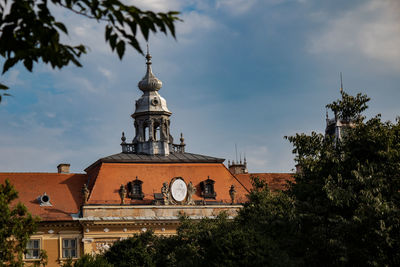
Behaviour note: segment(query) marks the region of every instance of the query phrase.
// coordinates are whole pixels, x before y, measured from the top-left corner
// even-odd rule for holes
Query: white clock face
[[[187,187],[185,183],[182,179],[177,179],[172,183],[171,188],[172,197],[179,202],[184,200],[186,198],[187,192]]]

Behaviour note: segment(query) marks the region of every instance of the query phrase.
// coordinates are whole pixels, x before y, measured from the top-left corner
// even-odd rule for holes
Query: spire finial
[[[162,87],[162,83],[152,72],[152,67],[151,69],[152,61],[151,63],[152,56],[150,55],[148,43],[147,45],[147,53],[145,57],[146,58],[147,70],[145,75],[141,81],[138,84],[139,89],[143,91],[158,91]]]
[[[180,137],[181,145],[184,145],[184,140],[183,133],[181,133]]]
[[[149,52],[149,46],[147,42],[147,52],[146,56],[147,62],[146,63],[148,66],[152,64],[151,59],[152,57]]]
[[[340,72],[340,82],[341,82],[340,87],[340,91],[342,94],[343,90],[343,86],[342,77],[342,72]]]

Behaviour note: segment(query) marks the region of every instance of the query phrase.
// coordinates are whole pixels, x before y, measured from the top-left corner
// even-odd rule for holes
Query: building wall
[[[44,227],[41,225],[37,234],[31,236],[30,239],[40,239],[40,249],[45,250],[48,258],[48,265],[46,265],[50,267],[61,266],[67,259],[62,259],[62,243],[61,243],[64,238],[72,238],[77,240],[77,257],[79,257],[83,254],[81,228],[77,225],[74,227],[68,227],[68,231],[56,225],[55,223],[54,225],[46,223]],[[26,266],[33,266],[35,262],[39,262],[41,260],[24,259]]]

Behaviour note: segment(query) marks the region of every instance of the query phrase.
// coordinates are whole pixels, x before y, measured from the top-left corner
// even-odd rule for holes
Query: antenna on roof
[[[236,163],[238,161],[237,152],[237,145],[235,142],[235,147],[236,159]]]
[[[343,86],[342,77],[342,72],[340,72],[340,84],[341,82],[340,87],[340,91],[342,94],[343,90]]]

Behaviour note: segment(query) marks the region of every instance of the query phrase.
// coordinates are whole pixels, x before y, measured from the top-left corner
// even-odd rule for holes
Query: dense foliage
[[[299,239],[299,248],[306,265],[329,266],[345,265],[350,266],[395,266],[400,264],[400,127],[398,118],[395,124],[388,122],[382,122],[379,115],[365,122],[360,113],[367,108],[366,104],[369,99],[359,93],[356,97],[350,97],[343,91],[341,99],[328,106],[345,118],[359,119],[354,126],[348,129],[342,139],[338,140],[313,133],[309,136],[303,134],[288,138],[293,143],[297,161],[301,165],[302,172],[296,175],[296,183],[291,186],[289,195],[296,199],[296,211],[301,227]]]
[[[0,266],[22,266],[23,264],[22,260],[25,249],[30,236],[35,232],[37,226],[38,218],[33,218],[27,211],[26,207],[22,204],[14,201],[18,198],[18,194],[14,187],[10,184],[9,180],[5,180],[5,184],[0,184]]]
[[[4,59],[3,74],[17,63],[22,62],[27,70],[32,71],[34,63],[41,61],[49,65],[53,68],[61,68],[71,63],[81,67],[79,60],[81,55],[87,52],[87,48],[82,44],[72,45],[61,42],[60,35],[68,35],[68,30],[64,23],[56,20],[52,12],[53,8],[62,8],[68,11],[99,22],[104,22],[105,28],[105,40],[121,59],[125,52],[126,45],[129,45],[142,54],[141,47],[137,39],[138,32],[148,41],[149,33],[160,31],[167,34],[168,30],[175,38],[175,31],[174,22],[178,20],[178,12],[173,11],[166,13],[155,13],[151,11],[144,11],[132,5],[126,5],[126,1],[112,0],[32,0],[0,0],[0,54]],[[7,86],[0,83],[0,90],[8,90]]]

